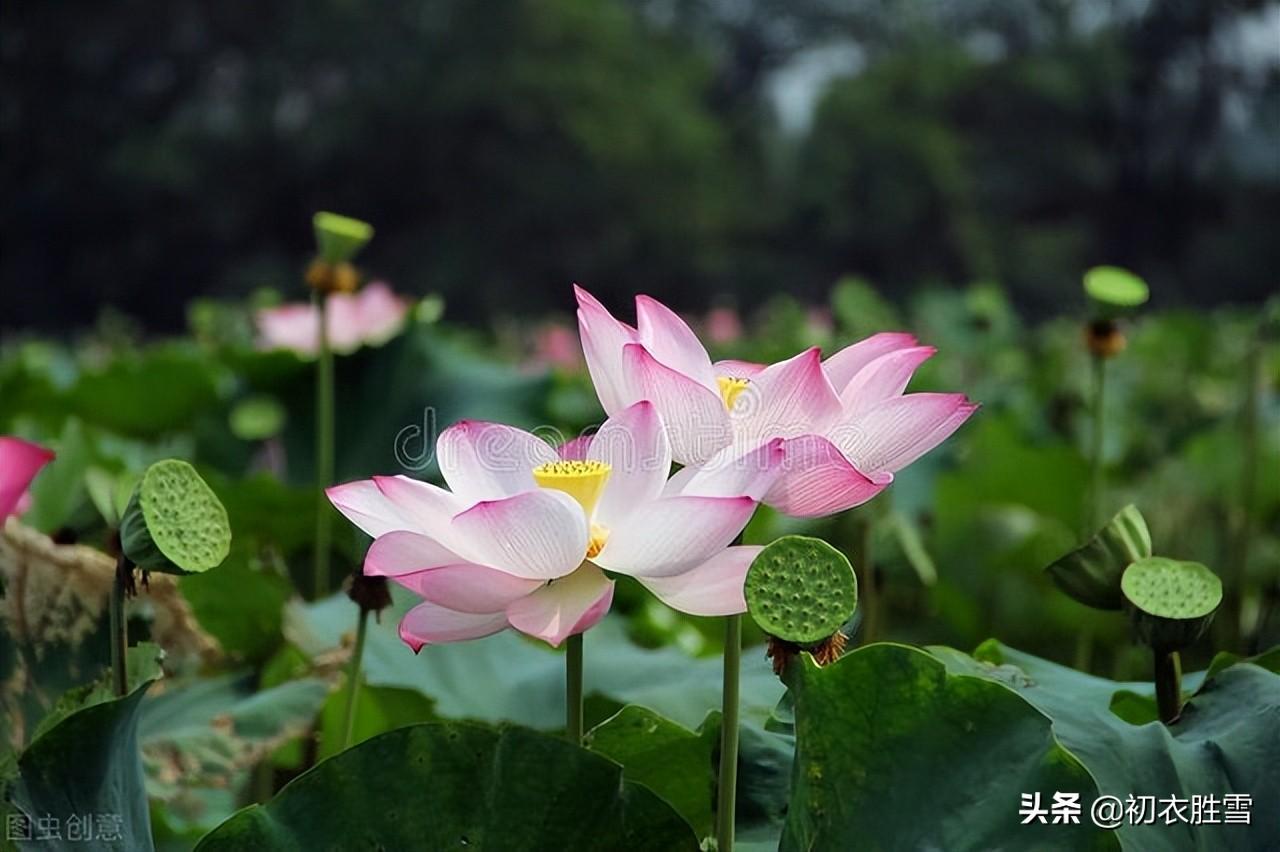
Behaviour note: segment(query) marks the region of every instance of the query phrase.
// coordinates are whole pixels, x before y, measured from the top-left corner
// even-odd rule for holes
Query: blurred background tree
[[[0,328],[62,329],[92,321],[102,304],[112,304],[157,330],[176,330],[193,295],[237,296],[261,285],[293,288],[310,246],[309,214],[326,207],[371,220],[380,230],[367,264],[408,292],[443,292],[455,318],[568,307],[568,282],[579,280],[613,299],[642,289],[690,310],[724,298],[750,307],[780,289],[819,299],[842,273],[866,274],[897,300],[920,284],[988,279],[1003,282],[1019,305],[1042,313],[1077,295],[1079,270],[1098,262],[1120,263],[1139,270],[1165,302],[1254,301],[1275,289],[1280,227],[1280,2],[1030,0],[941,4],[907,0],[487,0],[220,4],[135,2],[27,4],[7,8],[0,38],[4,188],[0,209]]]

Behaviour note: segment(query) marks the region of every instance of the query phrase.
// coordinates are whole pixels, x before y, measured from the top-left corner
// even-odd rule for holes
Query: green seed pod
[[[1128,505],[1081,547],[1057,560],[1046,569],[1062,591],[1077,601],[1091,607],[1106,610],[1119,610],[1123,608],[1124,598],[1121,592],[1121,578],[1128,565],[1152,555],[1152,543],[1145,519],[1134,505]]]
[[[123,515],[120,527],[121,546],[125,555],[132,563],[145,570],[174,574],[201,573],[219,565],[230,551],[231,531],[225,509],[214,493],[189,463],[170,459],[154,463],[146,472],[135,490]]]
[[[367,244],[374,234],[374,228],[366,222],[329,212],[317,212],[313,218],[313,223],[318,249],[319,258],[327,264],[337,264],[349,262]]]
[[[749,612],[759,627],[772,636],[802,646],[812,646],[836,634],[852,615],[857,606],[857,581],[849,561],[842,553],[820,539],[792,535],[778,539],[763,549],[750,566],[745,583],[745,595]]]
[[[1194,643],[1207,629],[1222,599],[1222,587],[1219,578],[1203,564],[1160,557],[1149,557],[1133,563],[1124,572],[1121,583],[1123,593],[1130,606],[1131,617],[1138,636],[1147,644],[1159,652],[1177,651]]]
[[[1113,266],[1098,266],[1088,270],[1083,277],[1083,287],[1091,301],[1096,312],[1104,316],[1111,316],[1137,307],[1145,303],[1149,297],[1149,290],[1147,285],[1140,277],[1125,269]]]

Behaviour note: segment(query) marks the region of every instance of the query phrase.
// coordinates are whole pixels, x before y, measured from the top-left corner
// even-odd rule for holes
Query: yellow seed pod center
[[[588,518],[591,518],[611,472],[611,466],[605,462],[590,460],[584,461],[564,460],[543,464],[533,469],[532,476],[539,487],[557,490],[566,493],[581,505]]]
[[[732,410],[737,399],[750,383],[748,379],[736,377],[719,376],[717,379],[722,399],[727,410]]]

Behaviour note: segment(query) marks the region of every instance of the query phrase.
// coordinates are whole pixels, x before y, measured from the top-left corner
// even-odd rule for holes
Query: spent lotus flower
[[[28,487],[38,472],[56,456],[53,452],[38,445],[13,436],[0,436],[0,527],[7,516],[21,514],[29,503]]]
[[[364,574],[388,577],[425,599],[403,616],[399,635],[412,647],[482,637],[510,627],[554,645],[596,624],[610,608],[615,583],[605,572],[632,576],[671,607],[692,614],[719,615],[745,612],[742,580],[759,547],[728,547],[749,520],[758,498],[770,485],[783,458],[779,441],[762,446],[753,464],[704,481],[698,495],[686,494],[668,484],[672,453],[662,419],[651,402],[642,401],[617,411],[595,434],[570,441],[558,449],[529,432],[496,423],[465,421],[443,431],[437,443],[437,458],[448,489],[403,476],[379,477],[329,488],[329,499],[348,519],[375,538],[364,563]]]
[[[410,307],[409,301],[395,294],[384,282],[373,282],[354,293],[333,293],[327,296],[329,343],[335,353],[349,354],[366,345],[381,345],[400,333]],[[259,347],[265,349],[289,349],[304,357],[315,357],[319,350],[319,311],[314,303],[291,303],[258,311],[254,317],[259,333]]]
[[[610,413],[642,399],[651,399],[667,425],[676,460],[690,466],[675,475],[670,487],[692,495],[725,478],[730,470],[751,464],[761,446],[782,438],[783,468],[762,500],[790,516],[815,517],[842,511],[870,500],[892,482],[894,474],[942,442],[978,408],[959,393],[904,393],[915,370],[936,351],[903,332],[878,333],[844,348],[824,360],[817,346],[771,366],[732,359],[713,363],[694,333],[674,312],[648,296],[636,296],[637,327],[616,320],[592,295],[576,286],[579,322],[585,358],[603,408]]]

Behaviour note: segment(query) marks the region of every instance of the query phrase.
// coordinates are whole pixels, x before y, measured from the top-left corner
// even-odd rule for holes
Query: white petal
[[[682,464],[700,463],[728,444],[732,436],[728,415],[719,392],[710,390],[691,378],[660,363],[641,344],[630,344],[624,347],[623,358],[624,369],[633,399],[652,401],[665,424],[674,459]]]
[[[579,307],[577,312],[582,345],[589,373],[602,406],[607,413],[611,414],[638,400],[630,396],[623,368],[623,346],[638,341],[638,332],[633,328],[617,320],[586,290],[575,285],[574,289]]]
[[[584,559],[588,543],[587,521],[580,505],[571,497],[560,491],[541,489],[494,501],[484,501],[461,513],[453,521],[454,538],[461,553],[475,562],[527,579],[548,580],[570,574]]]
[[[661,363],[691,378],[711,390],[718,392],[716,377],[709,357],[705,349],[688,325],[677,315],[663,304],[646,295],[639,295],[635,298],[639,339]]]
[[[916,345],[916,338],[911,334],[899,332],[886,332],[873,335],[844,348],[827,359],[822,365],[837,392],[842,392],[847,385],[860,370],[877,358],[896,349],[908,348]]]
[[[611,472],[596,511],[598,523],[611,527],[617,524],[638,506],[656,499],[661,493],[672,464],[671,450],[662,419],[651,402],[643,401],[630,406],[606,421],[591,441],[586,458],[610,464]]]
[[[900,470],[934,447],[956,430],[979,407],[960,394],[919,393],[896,397],[882,403],[865,414],[839,424],[828,436],[857,469],[869,475]]]
[[[639,507],[626,518],[624,525],[611,530],[604,549],[592,561],[607,570],[634,576],[671,576],[702,562],[730,544],[746,525],[756,505],[749,497],[715,497],[678,496],[663,498]]]
[[[483,637],[498,632],[507,626],[506,614],[502,612],[490,614],[472,614],[455,611],[430,602],[425,602],[408,611],[400,622],[399,633],[402,640],[416,652],[428,644],[440,644]]]
[[[685,613],[704,616],[721,616],[746,612],[744,588],[746,574],[753,560],[763,548],[759,546],[737,546],[728,548],[701,564],[675,576],[640,578],[640,582],[668,606]]]
[[[819,350],[815,347],[788,360],[771,365],[751,380],[749,385],[736,398],[731,416],[735,445],[751,449],[777,437],[786,438],[821,430],[836,420],[840,412],[839,398],[822,369]]]
[[[541,639],[554,646],[559,646],[568,636],[584,632],[599,621],[607,613],[612,601],[614,585],[595,565],[586,564],[570,575],[549,583],[533,593],[518,599],[507,607],[506,613],[509,624],[522,632]]]
[[[936,352],[935,347],[911,347],[893,351],[879,357],[858,372],[841,393],[842,419],[860,416],[887,399],[902,395],[916,369]]]
[[[466,504],[511,496],[537,487],[531,474],[534,467],[560,459],[558,453],[549,443],[526,431],[501,424],[479,421],[461,421],[443,432],[437,442],[437,459],[442,473],[451,490]]]
[[[740,455],[735,447],[726,448],[701,467],[685,467],[674,476],[668,486],[677,488],[676,494],[723,497],[746,496],[760,501],[782,472],[784,458],[783,439],[779,438]]]

